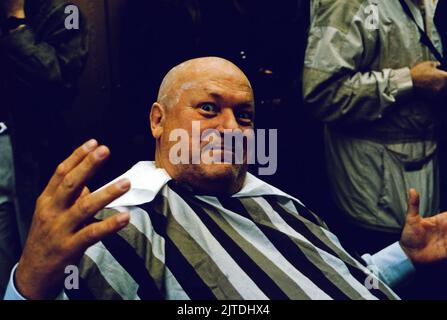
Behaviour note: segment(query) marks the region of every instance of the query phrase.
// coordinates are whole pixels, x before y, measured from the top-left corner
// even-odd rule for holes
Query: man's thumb
[[[418,192],[414,189],[410,189],[408,195],[408,204],[407,215],[408,217],[417,216],[419,215],[419,206],[420,198]]]

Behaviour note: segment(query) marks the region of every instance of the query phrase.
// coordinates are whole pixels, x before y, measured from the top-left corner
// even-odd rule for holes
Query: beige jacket
[[[435,108],[430,102],[415,97],[412,93],[411,67],[420,62],[434,59],[429,49],[420,43],[418,30],[413,21],[406,16],[398,0],[314,0],[312,7],[312,20],[306,55],[304,73],[304,96],[312,111],[318,118],[341,130],[352,132],[355,137],[361,135],[368,138],[385,142],[418,141],[432,136],[436,125],[436,115]],[[433,25],[434,6],[432,0],[427,0],[427,19],[431,38],[442,53],[442,44],[438,33]],[[412,0],[407,1],[424,29],[425,25],[421,12]]]
[[[313,0],[312,5],[312,16],[303,76],[303,86],[304,98],[312,113],[327,124],[326,137],[327,164],[336,202],[343,211],[365,226],[383,230],[398,231],[404,223],[406,207],[406,192],[408,188],[415,188],[422,193],[421,210],[425,215],[434,214],[438,207],[438,171],[436,156],[437,103],[419,98],[414,94],[410,68],[421,61],[435,60],[429,49],[420,43],[418,30],[413,21],[407,17],[398,0]],[[427,30],[435,45],[442,51],[442,43],[433,22],[436,1],[424,0],[425,10],[421,10],[415,0],[406,0],[421,26]]]

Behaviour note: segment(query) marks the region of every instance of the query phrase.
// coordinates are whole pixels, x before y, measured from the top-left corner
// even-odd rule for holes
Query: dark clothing
[[[4,174],[0,178],[5,177],[9,179],[0,182],[9,188],[0,188],[0,195],[2,199],[0,214],[0,296],[6,286],[7,274],[17,261],[31,222],[36,199],[48,180],[57,163],[61,161],[72,147],[64,129],[61,112],[70,105],[74,97],[75,83],[84,65],[87,52],[86,33],[82,23],[80,30],[69,30],[65,28],[65,8],[68,3],[64,0],[30,0],[25,2],[26,26],[7,34],[0,34],[0,122],[6,122],[9,136],[5,136],[3,152],[1,166]],[[0,20],[7,18],[0,11]]]
[[[75,83],[83,67],[87,52],[85,30],[66,30],[64,24],[66,15],[64,11],[68,1],[62,0],[26,0],[25,9],[28,25],[8,35],[0,35],[0,91],[1,107],[7,115],[6,121],[12,138],[16,176],[16,190],[19,197],[20,209],[25,227],[20,233],[23,242],[33,212],[36,195],[40,192],[44,181],[48,181],[48,175],[54,168],[54,164],[60,161],[65,154],[64,147],[71,147],[67,143],[61,120],[61,111],[71,103],[74,95]]]
[[[7,112],[6,108],[2,108],[4,107],[0,108],[0,122],[5,121],[6,121],[7,117]]]
[[[445,1],[439,1],[438,3],[436,12],[435,17],[435,23],[440,34],[442,40],[444,51],[444,60],[447,52],[447,2]]]
[[[441,211],[447,210],[447,173],[445,169],[447,162],[447,139],[446,135],[447,129],[447,112],[446,108],[441,108],[441,112],[442,114],[441,118],[440,139],[439,150],[440,158],[441,176],[440,180],[441,196]],[[443,43],[444,56],[446,56],[447,50],[447,1],[439,1],[435,17],[435,22]],[[447,92],[442,99],[447,99]]]

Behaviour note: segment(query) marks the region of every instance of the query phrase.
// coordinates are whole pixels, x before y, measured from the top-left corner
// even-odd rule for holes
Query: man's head
[[[234,193],[240,190],[244,181],[247,170],[246,161],[242,164],[220,163],[207,164],[202,161],[198,164],[193,164],[193,153],[198,151],[203,152],[207,149],[208,141],[193,141],[193,134],[192,123],[200,124],[200,134],[212,130],[219,132],[222,138],[224,130],[239,130],[253,129],[254,111],[254,100],[253,93],[249,80],[239,68],[227,60],[214,57],[206,57],[187,61],[172,69],[165,77],[160,88],[157,102],[153,104],[150,117],[152,133],[156,140],[156,162],[157,166],[165,169],[173,179],[179,182],[188,184],[197,192],[210,194],[227,193]],[[174,164],[169,154],[178,141],[171,141],[170,136],[173,130],[181,129],[188,133],[189,138],[188,143],[189,148],[188,163]],[[223,156],[234,152],[223,148],[212,152],[215,157],[219,152]],[[246,143],[244,144],[244,156],[246,160]]]

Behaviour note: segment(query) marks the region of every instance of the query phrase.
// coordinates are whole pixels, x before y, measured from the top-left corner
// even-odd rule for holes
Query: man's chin
[[[201,171],[204,177],[211,180],[235,180],[238,176],[241,170],[243,170],[243,165],[238,165],[227,163],[221,163],[217,164],[201,164]]]
[[[229,193],[231,194],[239,191],[242,186],[243,179],[245,175],[246,170],[243,165],[237,165],[226,163],[220,164],[201,164],[200,169],[196,167],[193,174],[188,177],[188,183],[201,193],[216,194],[224,193]]]

